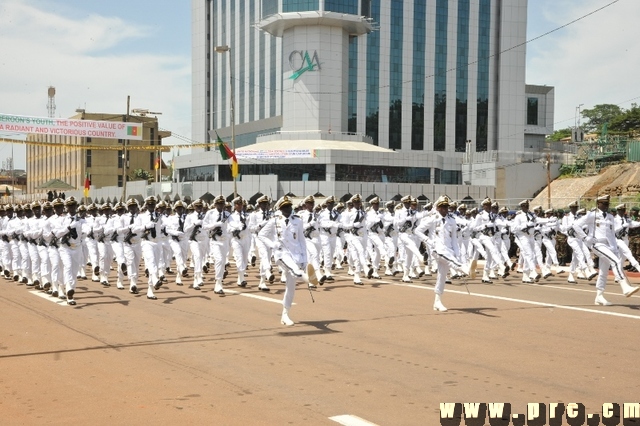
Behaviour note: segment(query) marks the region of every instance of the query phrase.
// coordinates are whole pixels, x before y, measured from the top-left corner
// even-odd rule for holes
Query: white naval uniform
[[[65,294],[71,290],[75,290],[77,283],[77,275],[80,265],[82,253],[82,249],[80,245],[80,236],[84,219],[74,216],[64,215],[59,218],[57,227],[52,231],[58,240],[59,252],[63,270],[63,283]],[[76,230],[76,238],[71,237],[72,230]]]
[[[142,239],[141,243],[142,255],[144,261],[145,267],[149,272],[147,297],[153,297],[153,288],[160,288],[159,270],[160,258],[162,254],[159,242],[162,224],[162,217],[154,211],[148,211],[139,214],[138,219],[140,222],[140,227],[143,229],[141,237]]]
[[[194,266],[194,274],[193,287],[199,289],[200,285],[204,283],[203,276],[203,267],[205,262],[208,245],[208,238],[207,233],[202,230],[203,220],[205,216],[205,212],[199,212],[194,211],[186,216],[184,227],[184,233],[187,237],[189,241],[189,245]]]
[[[626,278],[623,270],[614,230],[614,217],[609,213],[596,209],[589,212],[574,222],[573,229],[577,237],[582,239],[599,258],[599,271],[596,284],[597,290],[603,291],[605,290],[608,273],[610,267],[623,288],[626,282]],[[583,229],[583,227],[587,229],[586,233]]]
[[[247,214],[243,211],[235,211],[227,218],[227,228],[231,239],[230,243],[233,249],[233,254],[238,274],[237,283],[239,285],[246,283],[244,275],[248,265],[249,257],[249,253],[251,246],[251,234],[248,228],[248,223],[249,219]]]
[[[182,277],[183,273],[186,269],[187,255],[189,248],[188,236],[185,235],[184,228],[186,221],[186,214],[179,215],[177,212],[165,219],[165,228],[170,237],[169,242],[176,264],[176,284],[182,285]]]
[[[340,214],[334,209],[330,210],[326,208],[319,213],[317,220],[320,227],[320,241],[322,249],[322,254],[324,262],[324,274],[327,278],[331,278],[332,274],[331,269],[336,249],[337,233],[340,226]]]
[[[633,221],[626,217],[622,217],[619,215],[614,216],[614,217],[614,228],[618,248],[623,262],[625,257],[633,267],[640,271],[640,263],[635,259],[628,246],[628,229],[640,227],[640,221]]]
[[[303,224],[305,241],[307,249],[307,256],[315,271],[318,280],[321,280],[323,274],[320,266],[320,262],[322,251],[322,245],[320,239],[319,223],[318,222],[316,212],[304,209],[297,213]]]
[[[274,250],[274,257],[279,266],[284,269],[286,280],[286,287],[283,302],[284,309],[289,310],[292,305],[294,297],[296,281],[303,275],[306,270],[308,261],[306,245],[304,235],[304,229],[302,220],[297,216],[292,213],[288,219],[279,213],[265,224],[263,230],[258,237],[262,243]]]
[[[435,256],[438,267],[435,290],[435,294],[442,295],[446,281],[446,277],[450,268],[457,269],[462,269],[463,265],[460,259],[460,252],[458,242],[456,219],[450,213],[443,217],[438,211],[433,216],[433,220],[435,227],[433,239]]]
[[[209,248],[214,261],[215,277],[215,281],[214,292],[218,292],[223,290],[222,282],[224,275],[230,244],[230,236],[227,227],[227,221],[230,215],[228,211],[215,209],[208,210],[205,215],[202,227],[203,231],[209,234]]]
[[[260,278],[260,283],[259,288],[263,289],[267,289],[265,280],[269,278],[273,278],[273,274],[271,272],[271,264],[272,250],[271,245],[265,243],[267,238],[265,232],[268,232],[264,228],[272,217],[272,212],[269,210],[264,210],[258,209],[250,215],[249,226],[249,230],[255,235],[255,243],[260,260],[259,266]]]

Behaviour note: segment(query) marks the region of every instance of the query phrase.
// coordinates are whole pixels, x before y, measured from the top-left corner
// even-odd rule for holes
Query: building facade
[[[526,151],[539,151],[545,135],[553,132],[553,91],[538,90],[525,84],[527,0],[415,0],[393,1],[371,0],[192,0],[192,138],[197,142],[210,142],[212,130],[227,140],[232,138],[238,148],[275,140],[263,135],[280,133],[317,134],[361,135],[361,141],[413,156],[432,170],[430,181],[446,184],[497,185],[495,180],[487,179],[486,167],[495,169],[520,163]],[[497,152],[513,153],[509,164],[493,161]],[[474,158],[482,159],[482,172],[476,173],[474,165],[463,167],[463,163]],[[375,158],[378,167],[384,161]]]
[[[143,135],[142,140],[128,140],[71,136],[30,134],[27,138],[27,193],[43,192],[35,188],[52,179],[59,179],[78,189],[84,188],[85,178],[89,174],[92,188],[111,186],[123,187],[125,174],[131,181],[133,170],[140,169],[148,171],[153,175],[159,152],[151,147],[162,145],[162,139],[171,136],[170,132],[159,130],[157,118],[132,115],[81,112],[69,119],[105,121],[134,122],[142,123]],[[126,149],[124,144],[128,147],[147,147],[143,150]],[[165,167],[163,174],[169,175]],[[125,149],[127,159],[124,155]]]

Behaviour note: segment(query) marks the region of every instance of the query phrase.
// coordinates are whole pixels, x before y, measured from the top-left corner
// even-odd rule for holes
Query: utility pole
[[[546,161],[547,183],[547,196],[548,198],[547,209],[551,209],[551,175],[550,171],[551,157],[551,153],[547,151],[546,157]]]
[[[127,200],[126,196],[127,176],[127,147],[128,139],[124,139],[123,144],[123,183],[122,198],[125,204]],[[128,94],[127,99],[127,109],[125,118],[125,122],[127,121],[130,113],[130,97]]]

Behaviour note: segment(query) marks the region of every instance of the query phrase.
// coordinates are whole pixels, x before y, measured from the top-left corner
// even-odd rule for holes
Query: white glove
[[[595,244],[597,240],[594,237],[588,236],[583,239],[585,240],[583,240],[586,245],[590,247],[594,245]]]

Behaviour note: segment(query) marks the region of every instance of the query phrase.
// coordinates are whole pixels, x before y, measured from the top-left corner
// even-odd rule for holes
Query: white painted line
[[[378,426],[373,423],[354,415],[339,415],[328,418],[331,420],[345,426]]]
[[[271,298],[264,296],[257,295],[231,290],[224,289],[225,293],[233,294],[255,299],[271,302],[275,303],[282,304],[282,300],[278,299]],[[296,305],[294,302],[292,305]]]
[[[58,297],[53,297],[49,294],[38,291],[30,291],[30,293],[46,300],[57,304],[63,306],[67,306],[67,304],[66,300],[59,299]]]
[[[474,293],[468,293],[464,291],[445,289],[446,292],[464,295],[469,295],[484,298],[500,300],[546,307],[562,309],[590,313],[620,317],[640,320],[640,315],[634,315],[608,311],[570,306],[540,302],[529,300],[482,294]],[[403,284],[399,283],[393,285],[432,290],[434,289],[430,287],[424,287],[408,284]]]

